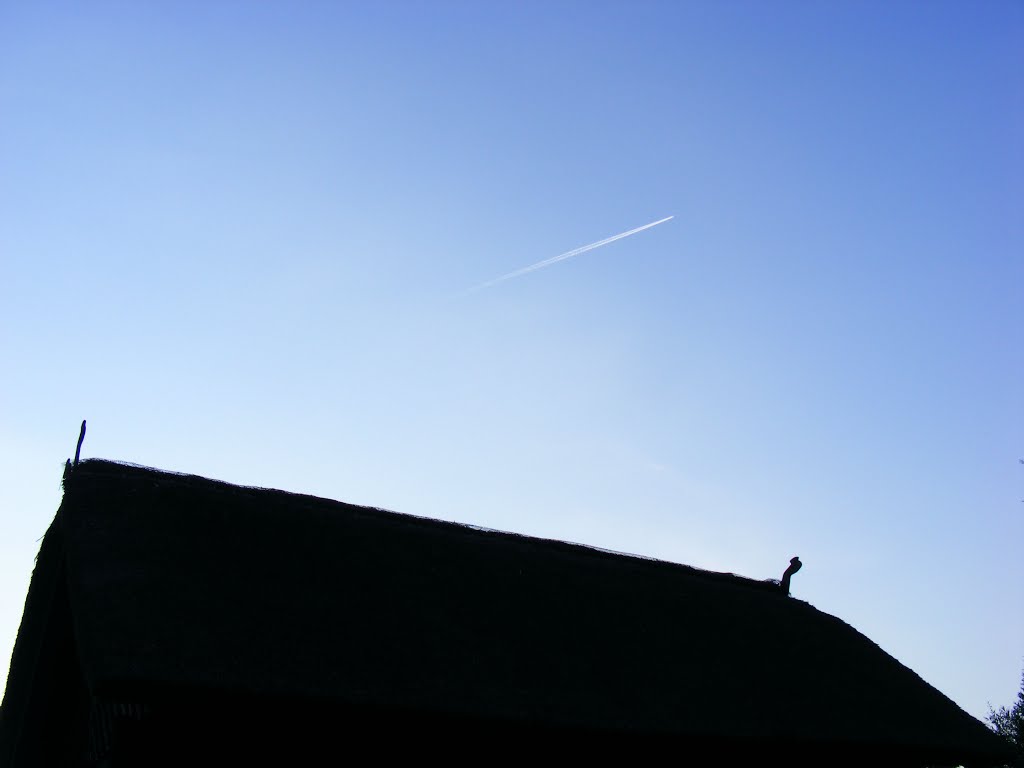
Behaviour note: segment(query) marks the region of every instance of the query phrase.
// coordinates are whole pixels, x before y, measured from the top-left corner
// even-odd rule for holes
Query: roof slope
[[[738,740],[749,744],[816,743],[843,747],[872,746],[925,754],[938,762],[992,762],[1002,746],[983,725],[847,624],[762,582],[559,542],[485,530],[278,491],[256,489],[99,460],[83,462],[66,480],[64,500],[47,538],[60,536],[60,546],[42,552],[32,586],[42,588],[45,568],[66,568],[67,594],[82,674],[93,695],[113,695],[140,686],[192,687],[225,693],[324,698],[353,705],[576,729]],[[22,637],[11,668],[14,689],[16,664],[30,664]],[[29,604],[21,634],[30,626]]]

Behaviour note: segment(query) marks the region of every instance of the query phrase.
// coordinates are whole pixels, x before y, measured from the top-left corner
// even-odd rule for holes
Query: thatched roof
[[[303,739],[315,739],[326,718],[345,743],[369,733],[399,741],[407,736],[491,734],[513,749],[542,738],[606,751],[616,745],[634,754],[657,744],[688,755],[704,749],[725,759],[776,754],[796,762],[874,760],[873,764],[994,764],[1006,755],[1002,744],[983,725],[847,624],[763,582],[560,542],[486,530],[273,490],[257,489],[93,459],[80,464],[66,479],[64,501],[42,545],[12,663],[0,732],[0,759],[37,753],[42,721],[60,717],[94,743],[98,721],[165,722],[178,740],[210,726],[280,732],[304,726]]]

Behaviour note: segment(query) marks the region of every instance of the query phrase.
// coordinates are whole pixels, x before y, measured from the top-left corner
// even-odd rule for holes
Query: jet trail
[[[514,271],[471,288],[470,292],[484,289],[513,278],[538,270],[556,263],[582,254],[589,251],[648,229],[674,218],[674,216],[670,216],[645,225],[566,252]]]

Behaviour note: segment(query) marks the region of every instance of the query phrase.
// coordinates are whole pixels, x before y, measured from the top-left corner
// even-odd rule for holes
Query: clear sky
[[[0,612],[0,656],[5,675],[38,542],[59,504],[62,461],[73,454],[81,418],[90,420],[83,453],[630,552],[758,578],[778,578],[794,554],[804,561],[793,595],[847,621],[976,716],[1015,698],[1024,658],[1024,220],[1024,7],[1018,2],[126,2],[0,3]],[[673,220],[578,256],[471,293],[467,290],[517,269],[670,215]]]

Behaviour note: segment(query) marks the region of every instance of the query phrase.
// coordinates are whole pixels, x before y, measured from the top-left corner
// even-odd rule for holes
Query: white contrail
[[[670,216],[645,225],[604,239],[569,251],[506,274],[471,288],[470,292],[483,289],[499,283],[543,268],[564,260],[574,257],[591,250],[611,243],[653,227],[675,217]]]

